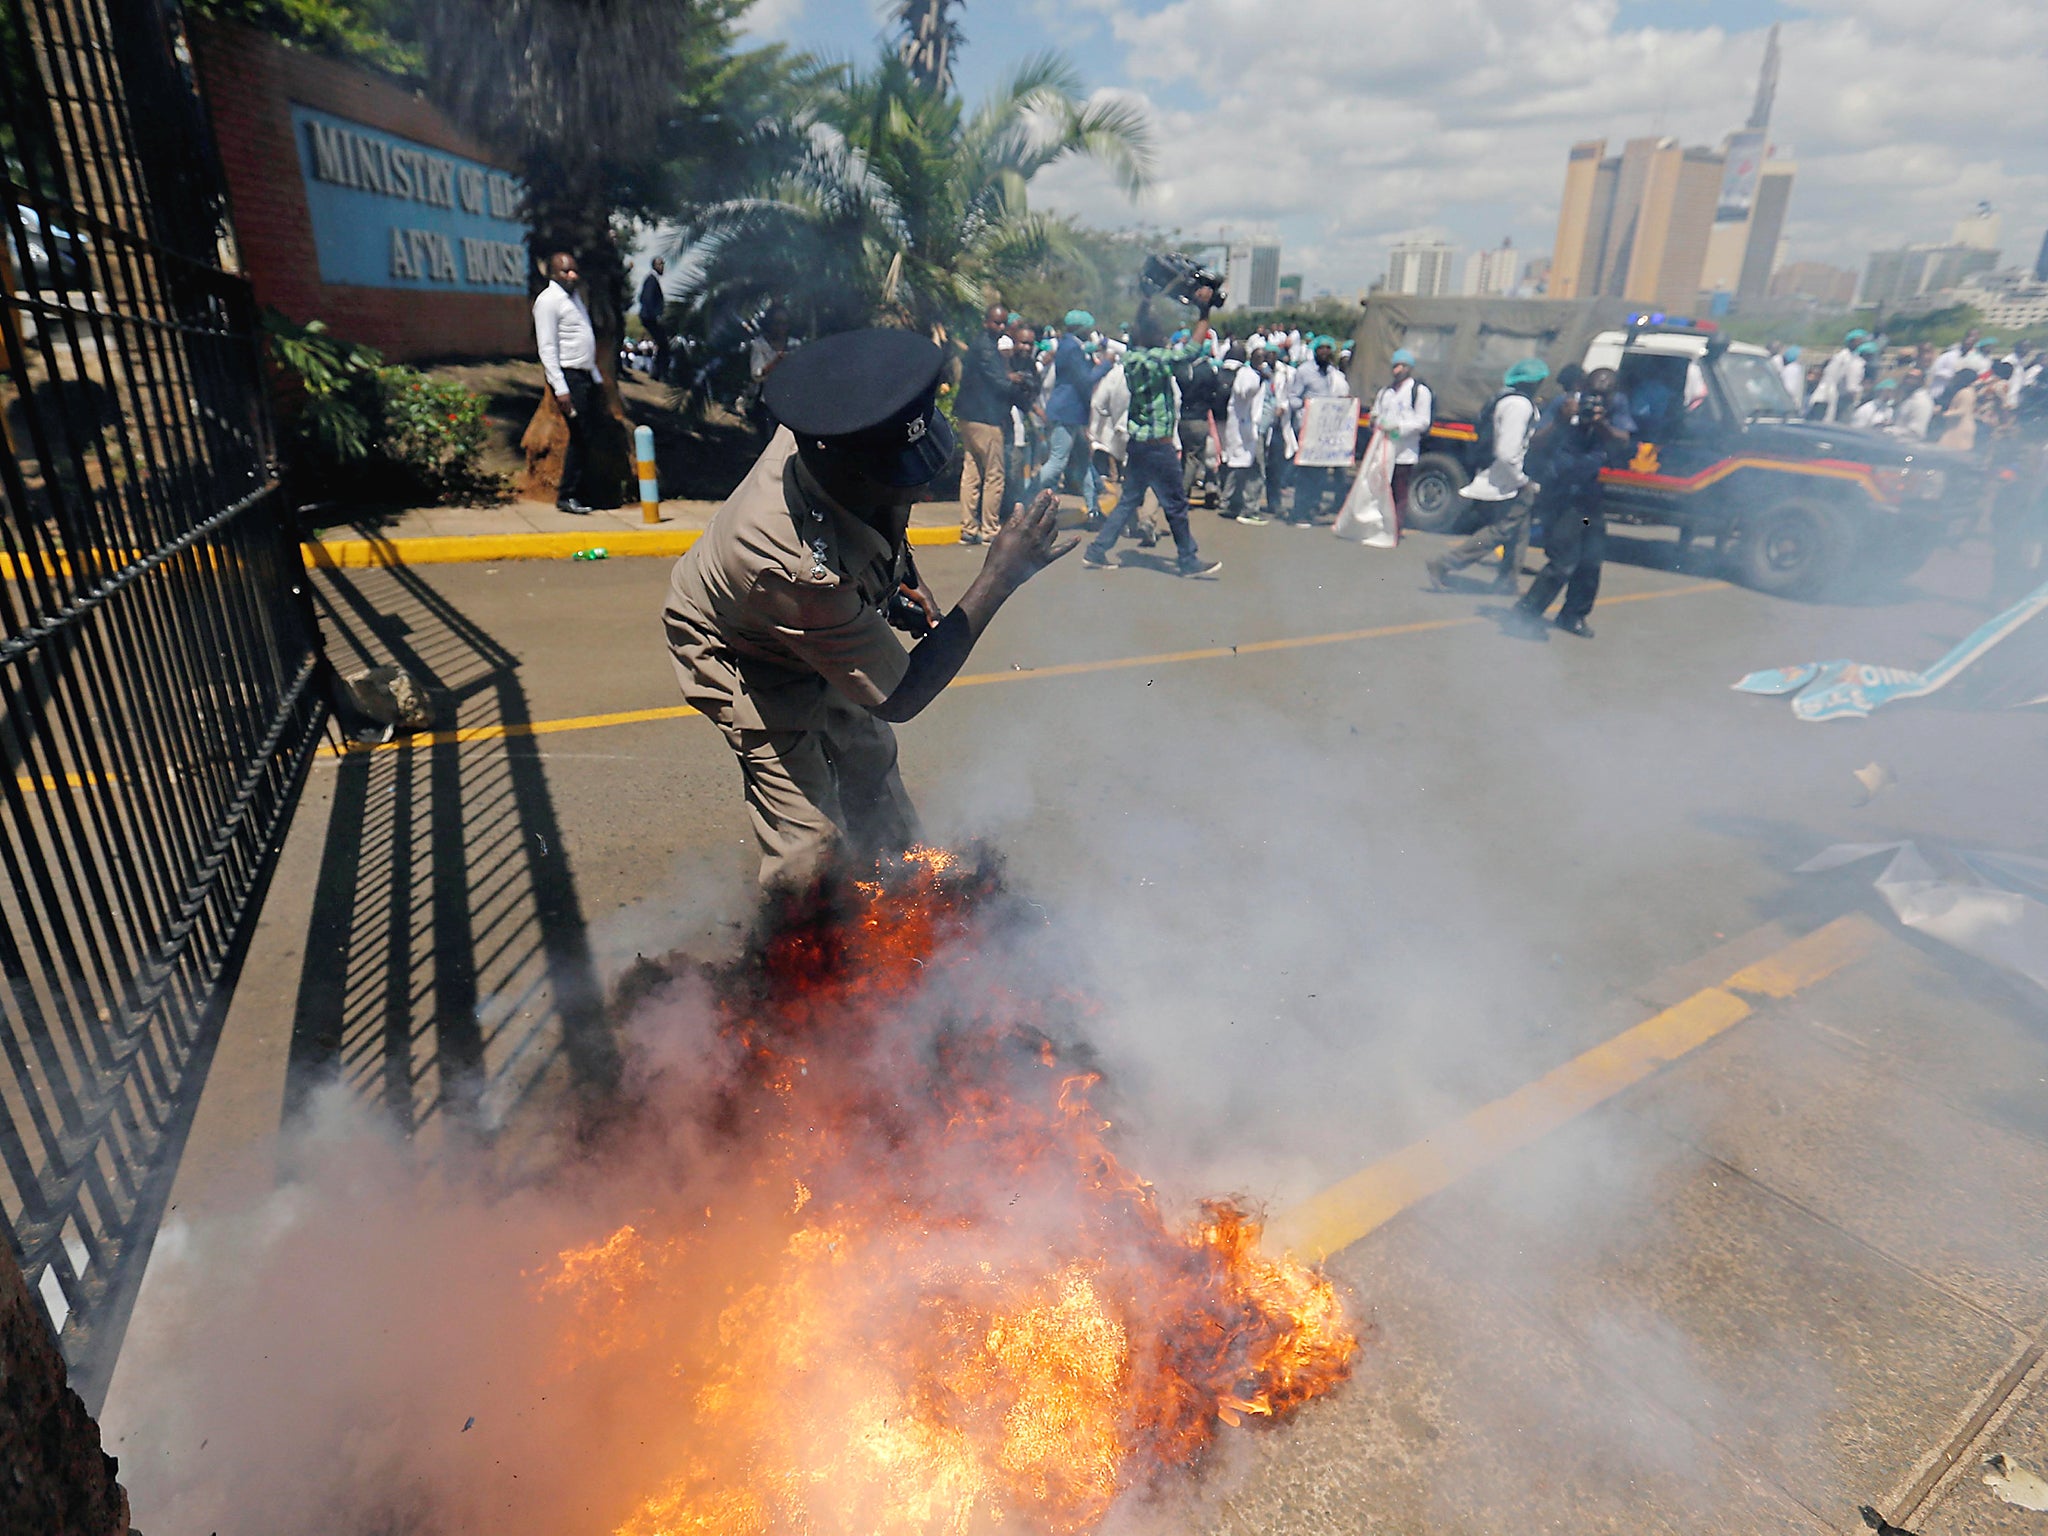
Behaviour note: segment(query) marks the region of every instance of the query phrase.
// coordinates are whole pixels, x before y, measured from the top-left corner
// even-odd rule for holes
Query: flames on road
[[[539,1269],[532,1283],[562,1327],[562,1369],[655,1372],[672,1384],[673,1420],[632,1427],[659,1450],[660,1484],[625,1491],[638,1502],[617,1536],[970,1536],[980,1532],[1075,1533],[1095,1529],[1119,1493],[1200,1461],[1222,1427],[1285,1413],[1344,1379],[1357,1344],[1330,1281],[1294,1262],[1260,1253],[1258,1223],[1232,1201],[1207,1202],[1191,1224],[1176,1228],[1109,1147],[1101,1081],[1072,1037],[1088,1003],[1005,961],[1003,933],[1028,915],[990,864],[923,849],[878,881],[830,880],[780,912],[737,964],[704,976],[733,1072],[710,1110],[730,1197],[636,1221]]]

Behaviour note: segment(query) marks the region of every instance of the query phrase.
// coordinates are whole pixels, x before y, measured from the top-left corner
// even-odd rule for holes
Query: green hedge
[[[409,367],[385,363],[375,350],[339,340],[318,320],[301,325],[273,310],[264,316],[264,335],[272,368],[273,402],[282,433],[287,478],[301,494],[328,500],[356,498],[416,502],[498,498],[505,492],[501,481],[480,467],[488,432],[484,398],[452,381],[433,378]]]

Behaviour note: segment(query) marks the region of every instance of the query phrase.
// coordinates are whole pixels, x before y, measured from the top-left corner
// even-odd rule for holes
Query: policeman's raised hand
[[[1078,536],[1058,539],[1058,502],[1054,491],[1044,489],[1001,528],[988,550],[983,570],[1012,591],[1046,566],[1071,552],[1080,542]]]

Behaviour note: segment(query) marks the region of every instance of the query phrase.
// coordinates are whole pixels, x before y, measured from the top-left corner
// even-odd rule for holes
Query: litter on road
[[[1865,717],[1875,708],[1898,699],[1926,696],[1943,688],[2004,641],[2048,609],[2048,584],[1980,626],[1932,666],[1920,672],[1837,659],[1753,672],[1731,686],[1739,691],[1768,695],[1798,694],[1793,701],[1794,714],[1805,721]]]

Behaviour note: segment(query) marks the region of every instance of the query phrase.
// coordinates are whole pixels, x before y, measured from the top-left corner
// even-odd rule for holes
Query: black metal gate
[[[224,267],[224,198],[175,9],[167,0],[0,0],[0,334],[5,514],[0,526],[0,973],[0,1222],[43,1299],[90,1402],[103,1390],[263,888],[326,714],[296,537],[274,477],[251,292]]]

